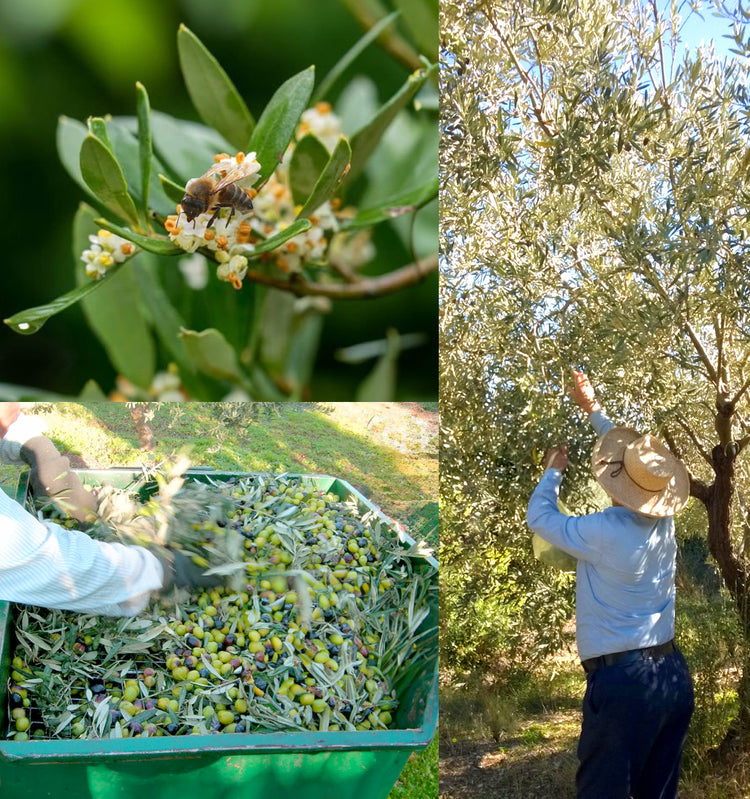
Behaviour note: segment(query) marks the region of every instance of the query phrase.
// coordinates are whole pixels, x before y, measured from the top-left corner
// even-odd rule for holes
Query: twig
[[[391,30],[390,25],[388,30],[384,31],[376,40],[383,48],[409,69],[413,71],[423,67],[418,52],[411,47],[403,38]],[[382,17],[378,17],[369,10],[361,0],[340,0],[365,30],[369,30],[380,21]]]
[[[523,69],[517,58],[516,54],[505,36],[501,33],[490,13],[488,7],[484,9],[490,24],[508,53],[520,77],[530,90],[529,98],[531,102],[532,109],[544,133],[550,138],[554,138],[555,134],[548,126],[547,122],[544,118],[542,113],[544,101],[544,97],[531,76],[528,71]],[[535,101],[532,95],[536,95],[537,101]],[[542,107],[538,106],[537,102],[541,103]]]
[[[438,268],[438,254],[436,253],[426,258],[380,276],[360,279],[353,283],[343,284],[332,284],[309,282],[295,276],[288,279],[278,278],[258,271],[248,270],[245,279],[264,285],[290,292],[298,296],[321,296],[333,299],[367,299],[383,296],[420,282]]]
[[[675,421],[687,434],[700,454],[709,464],[713,463],[711,456],[704,447],[688,424],[679,416],[675,416]]]

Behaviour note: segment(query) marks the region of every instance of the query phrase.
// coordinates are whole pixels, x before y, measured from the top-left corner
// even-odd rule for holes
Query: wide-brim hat
[[[648,434],[644,435],[630,428],[616,427],[606,432],[595,445],[592,455],[592,467],[594,475],[606,492],[619,504],[644,515],[657,518],[672,516],[681,510],[687,502],[690,492],[690,478],[686,467],[660,440]]]

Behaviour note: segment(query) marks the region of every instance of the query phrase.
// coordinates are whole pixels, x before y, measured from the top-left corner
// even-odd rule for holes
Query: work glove
[[[221,582],[221,577],[217,575],[204,575],[205,569],[195,564],[189,556],[179,551],[171,550],[166,552],[162,551],[154,553],[162,565],[164,576],[162,591],[166,591],[174,587],[191,589],[218,586]]]
[[[30,475],[34,496],[50,498],[57,506],[84,527],[92,522],[96,517],[96,498],[93,493],[86,490],[79,478],[71,469],[68,458],[60,454],[53,443],[43,435],[37,435],[27,439],[20,447],[20,459],[30,467]]]

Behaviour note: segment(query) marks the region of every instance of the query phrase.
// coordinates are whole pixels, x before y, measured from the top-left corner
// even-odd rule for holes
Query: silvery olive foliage
[[[544,641],[553,607],[569,608],[570,594],[551,589],[556,602],[528,606],[557,579],[532,561],[524,511],[547,447],[567,439],[571,449],[566,502],[577,513],[596,506],[587,464],[594,436],[568,396],[570,367],[587,370],[612,420],[665,436],[693,473],[693,502],[709,503],[710,546],[745,621],[749,565],[744,555],[745,502],[750,486],[745,448],[750,427],[750,235],[748,43],[743,9],[720,9],[735,16],[735,59],[718,60],[710,49],[688,50],[679,42],[680,17],[644,0],[591,0],[585,11],[573,0],[448,1],[441,4],[441,293],[442,492],[450,525],[444,525],[444,581],[477,549],[511,553],[520,581],[498,584]],[[494,580],[491,565],[480,572]]]

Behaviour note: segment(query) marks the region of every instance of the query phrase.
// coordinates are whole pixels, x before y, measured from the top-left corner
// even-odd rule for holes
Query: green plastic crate
[[[393,729],[381,731],[251,733],[109,740],[0,741],[0,797],[11,799],[185,799],[325,799],[386,799],[411,753],[427,747],[435,733],[438,716],[437,658],[434,664],[402,694]],[[7,692],[13,637],[13,606],[6,602],[0,603],[0,729],[7,729]],[[363,506],[390,522],[386,516],[347,482],[327,475],[294,475],[313,482],[316,488],[338,494],[342,500],[353,494]],[[77,471],[83,481],[96,485],[110,484],[124,489],[141,475],[137,470],[119,469]],[[186,474],[193,480],[245,478],[249,473],[190,470]],[[28,490],[28,475],[21,476],[15,498],[23,503]],[[425,624],[437,627],[437,609],[435,605]],[[414,543],[408,535],[402,534],[405,542]],[[437,568],[435,559],[424,559]]]

